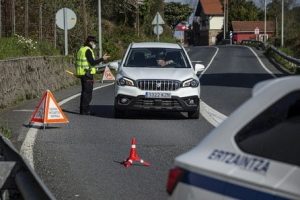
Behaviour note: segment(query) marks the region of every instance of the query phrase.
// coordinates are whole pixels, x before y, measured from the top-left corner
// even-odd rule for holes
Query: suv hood
[[[124,66],[119,73],[119,75],[127,77],[134,80],[143,79],[163,79],[176,80],[183,81],[192,78],[198,79],[194,72],[195,71],[191,68],[147,68],[125,67]]]

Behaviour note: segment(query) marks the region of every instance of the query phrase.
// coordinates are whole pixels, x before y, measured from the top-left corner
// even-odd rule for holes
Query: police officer
[[[79,50],[76,57],[76,74],[81,80],[82,92],[81,90],[80,109],[80,114],[83,115],[90,115],[92,114],[90,110],[90,103],[92,99],[93,85],[94,82],[93,75],[96,74],[96,70],[95,66],[99,64],[100,62],[105,61],[110,57],[106,53],[102,58],[98,59],[95,59],[94,51],[92,50],[96,48],[96,44],[97,42],[96,37],[92,36],[88,36],[84,45]]]

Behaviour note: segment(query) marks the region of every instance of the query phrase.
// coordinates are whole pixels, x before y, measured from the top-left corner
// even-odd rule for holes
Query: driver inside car
[[[162,52],[158,54],[156,60],[158,65],[162,67],[164,67],[170,64],[174,63],[174,61],[172,60],[167,60],[165,55],[167,55],[163,52]]]

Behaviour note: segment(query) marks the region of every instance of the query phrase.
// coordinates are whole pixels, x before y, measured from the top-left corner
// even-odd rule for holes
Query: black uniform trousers
[[[93,79],[93,75],[92,75],[88,73],[87,74],[81,77],[81,86],[82,86],[80,102],[80,114],[90,114],[90,103],[92,99],[93,87],[94,80]]]

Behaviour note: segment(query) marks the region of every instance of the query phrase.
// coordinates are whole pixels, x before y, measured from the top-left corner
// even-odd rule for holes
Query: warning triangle
[[[42,124],[59,123],[67,123],[69,122],[67,117],[65,115],[56,101],[52,93],[48,90],[43,94],[43,96],[38,105],[33,113],[31,118],[30,123],[35,122],[44,123]]]
[[[115,78],[108,66],[106,66],[104,71],[102,81],[107,80],[115,80]]]

